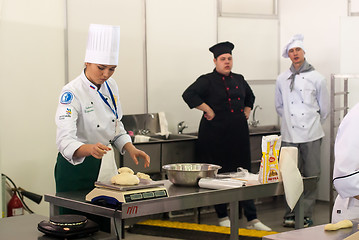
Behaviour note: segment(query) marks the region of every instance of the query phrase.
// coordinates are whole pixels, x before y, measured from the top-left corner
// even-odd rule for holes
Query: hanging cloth
[[[109,147],[112,149],[106,153],[103,157],[101,161],[101,164],[99,173],[97,181],[105,182],[109,182],[113,175],[114,177],[117,173],[117,166],[115,160],[114,151],[113,146],[109,145]],[[99,94],[101,98],[108,107],[109,107],[116,117],[116,135],[119,132],[118,115],[116,102],[112,92],[107,82],[105,82],[105,84],[110,94],[110,95],[114,108],[112,108],[106,98],[102,95],[100,91],[98,91]]]

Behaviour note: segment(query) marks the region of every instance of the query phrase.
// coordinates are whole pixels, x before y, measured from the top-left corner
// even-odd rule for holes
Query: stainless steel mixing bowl
[[[184,186],[198,186],[198,182],[200,178],[209,177],[215,177],[219,169],[221,169],[221,166],[211,164],[199,163],[178,163],[176,164],[169,164],[162,167],[166,171],[168,179],[174,184]]]

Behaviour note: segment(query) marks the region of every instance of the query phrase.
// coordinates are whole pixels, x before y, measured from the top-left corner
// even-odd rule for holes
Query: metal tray
[[[137,185],[120,185],[114,184],[110,182],[103,182],[97,181],[95,182],[95,186],[101,188],[105,188],[113,190],[122,191],[127,191],[131,190],[144,189],[158,187],[164,186],[164,183],[148,180],[140,179],[140,183]]]

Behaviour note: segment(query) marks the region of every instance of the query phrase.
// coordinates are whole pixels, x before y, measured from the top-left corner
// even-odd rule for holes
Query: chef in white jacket
[[[332,222],[335,223],[345,219],[352,219],[359,218],[359,158],[358,154],[359,144],[359,132],[358,128],[359,118],[359,104],[356,104],[347,114],[342,121],[338,129],[335,144],[335,159],[333,175],[333,183],[338,195],[336,199],[332,213]]]
[[[137,165],[139,158],[143,158],[145,167],[149,166],[150,158],[146,153],[138,149],[132,144],[130,136],[126,132],[121,121],[122,113],[117,84],[111,77],[117,67],[120,37],[120,26],[90,24],[85,60],[85,68],[79,76],[63,87],[60,96],[56,116],[57,131],[56,142],[59,151],[55,168],[56,192],[64,192],[82,190],[92,190],[95,182],[102,171],[105,164],[116,167],[113,156],[108,159],[106,153],[111,150],[113,145],[123,154],[126,150]],[[110,174],[104,174],[111,178]]]
[[[308,63],[305,57],[305,50],[303,40],[303,35],[298,34],[293,36],[284,48],[282,56],[290,59],[292,63],[289,69],[279,75],[276,82],[275,95],[275,102],[276,110],[281,119],[281,124],[282,146],[298,147],[298,167],[303,177],[316,176],[320,176],[320,152],[321,142],[324,135],[322,124],[329,114],[329,94],[326,85],[326,79]],[[312,215],[317,195],[317,190],[312,191],[304,191],[304,213],[305,217],[304,222],[305,227],[312,225]],[[294,214],[288,207],[284,218],[283,225],[287,227],[294,227],[296,219],[294,219]]]

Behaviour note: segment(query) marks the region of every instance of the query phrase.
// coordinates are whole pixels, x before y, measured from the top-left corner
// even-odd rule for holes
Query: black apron
[[[199,128],[198,139],[198,148],[200,160],[203,163],[208,163],[220,165],[223,168],[218,173],[229,172],[236,172],[238,167],[241,167],[251,171],[251,159],[250,152],[249,131],[246,118],[243,112],[223,112],[216,114],[214,119],[210,121],[202,117]]]

